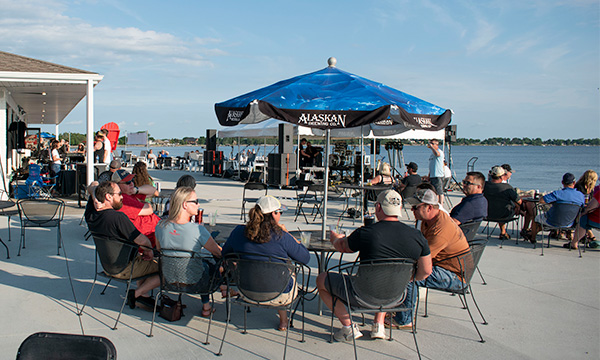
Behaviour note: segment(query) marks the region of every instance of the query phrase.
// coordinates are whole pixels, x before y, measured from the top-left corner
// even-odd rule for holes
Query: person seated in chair
[[[331,231],[330,239],[336,250],[342,253],[352,253],[359,252],[360,260],[365,261],[392,258],[409,258],[417,261],[416,280],[424,280],[432,271],[432,262],[429,247],[426,240],[418,230],[398,221],[402,210],[402,198],[395,190],[389,189],[379,194],[375,206],[375,212],[378,222],[358,228],[348,237]],[[334,339],[338,341],[347,341],[363,336],[355,323],[351,329],[351,321],[345,306],[341,301],[346,301],[345,282],[348,287],[350,302],[354,305],[360,306],[362,301],[352,289],[351,284],[346,276],[334,273],[321,273],[317,278],[317,286],[321,299],[331,310],[333,306],[333,296],[343,300],[336,302],[334,312],[340,321],[343,327],[334,334]],[[370,337],[374,339],[381,339],[385,338],[384,321],[386,313],[381,312],[375,315]]]
[[[161,220],[156,228],[156,236],[162,249],[177,249],[191,251],[198,253],[205,253],[204,249],[216,257],[221,257],[221,248],[202,224],[191,222],[191,218],[198,215],[198,200],[195,191],[190,187],[183,186],[176,189],[170,199],[171,207],[168,218]],[[209,295],[201,295],[202,305],[201,317],[208,317],[213,313],[209,301]],[[210,277],[217,271],[215,262],[203,260],[204,268],[198,272],[205,271]]]
[[[247,224],[238,226],[233,230],[223,247],[222,254],[225,258],[229,253],[249,253],[282,258],[290,258],[306,265],[310,259],[310,255],[307,249],[296,240],[287,230],[284,225],[279,223],[282,212],[281,203],[274,196],[266,195],[259,198],[255,206],[250,210],[248,215],[249,219]],[[297,292],[295,279],[292,279],[289,285],[280,296],[270,301],[271,305],[287,305],[293,301]],[[278,310],[279,318],[278,330],[287,331],[288,321],[286,310]]]
[[[150,149],[147,155],[148,167],[151,168],[156,168],[157,166],[157,156],[154,154],[152,149]]]
[[[570,173],[564,173],[562,180],[563,189],[557,190],[540,198],[540,204],[549,204],[560,203],[573,204],[582,207],[585,205],[585,197],[582,193],[575,189],[575,176]],[[545,224],[551,226],[569,226],[572,224],[557,224],[553,222],[562,215],[556,212],[558,212],[555,207],[551,207],[546,213],[539,214],[535,217],[535,221],[532,223],[531,234],[530,234],[524,229],[523,234],[526,240],[528,240],[532,243],[536,243],[536,237],[541,228],[540,224]]]
[[[515,190],[510,184],[502,182],[506,171],[500,166],[494,166],[489,173],[490,180],[486,182],[483,190],[483,194],[488,203],[488,214],[487,218],[496,220],[511,219],[515,214],[516,210],[518,210],[517,205],[521,205],[522,201]],[[510,237],[506,231],[506,223],[502,222],[499,222],[500,234],[499,239],[510,239]]]
[[[118,211],[123,205],[123,198],[121,190],[115,182],[108,181],[100,184],[94,183],[88,188],[90,195],[84,215],[89,229],[92,234],[98,234],[114,240],[141,245],[142,254],[137,254],[126,269],[113,277],[126,280],[132,276],[133,278],[155,273],[156,275],[151,276],[137,282],[137,289],[129,291],[127,302],[132,309],[137,306],[149,311],[153,311],[155,301],[148,295],[150,291],[160,285],[157,262],[153,258],[153,253],[151,241],[137,229],[125,214]],[[131,274],[131,266],[133,266],[133,274]]]
[[[112,179],[112,175],[118,170],[121,169],[122,165],[120,159],[116,159],[111,161],[109,165],[109,169],[101,173],[98,177],[98,182],[101,183],[106,181],[110,181]]]
[[[586,206],[582,213],[582,217],[570,243],[563,245],[565,248],[569,247],[577,250],[579,241],[581,241],[586,235],[586,230],[588,231],[593,228],[600,229],[600,186],[596,186],[593,192],[592,197]],[[582,246],[593,247],[593,248],[598,247],[598,242],[594,238],[590,239],[588,238],[589,242],[585,241]]]
[[[126,214],[140,232],[148,237],[152,243],[153,247],[157,247],[155,233],[155,229],[160,219],[154,212],[151,204],[141,201],[134,196],[138,194],[153,195],[157,189],[150,185],[145,185],[138,187],[134,185],[133,181],[134,175],[121,168],[112,175],[112,180],[118,184],[123,196],[123,205],[120,211]]]
[[[410,162],[409,164],[406,164],[407,172],[404,176],[400,181],[396,189],[401,195],[403,199],[406,199],[413,196],[417,190],[417,186],[422,182],[421,176],[417,174],[418,169],[418,165],[414,162]]]
[[[485,176],[479,172],[468,172],[464,180],[462,181],[463,191],[466,196],[451,210],[450,215],[453,221],[458,225],[469,222],[476,221],[482,221],[487,215],[488,207],[488,203],[486,199],[483,195],[483,191],[485,182]]]
[[[414,197],[407,199],[408,203],[412,204],[412,208],[415,218],[422,221],[421,231],[428,243],[433,264],[440,261],[462,254],[469,250],[469,245],[461,229],[447,214],[439,210],[438,197],[433,190],[424,189],[417,191]],[[439,289],[458,290],[464,287],[463,281],[460,277],[460,263],[456,258],[451,261],[444,262],[442,266],[434,265],[430,275],[424,280],[415,279],[417,287],[423,287]],[[394,318],[395,323],[389,325],[407,330],[412,327],[413,311],[398,312]],[[413,287],[409,285],[403,305],[407,308],[413,309],[418,291],[413,291]]]

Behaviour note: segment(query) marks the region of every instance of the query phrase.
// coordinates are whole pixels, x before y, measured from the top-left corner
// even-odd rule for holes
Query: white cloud
[[[80,19],[69,17],[61,14],[65,7],[63,3],[54,1],[18,1],[0,0],[0,47],[7,51],[25,54],[31,52],[40,53],[40,49],[51,58],[64,59],[65,54],[69,54],[70,63],[80,63],[88,62],[110,64],[140,60],[168,63],[184,64],[196,67],[211,67],[213,62],[205,56],[217,56],[225,54],[223,50],[203,47],[208,44],[213,45],[221,41],[213,37],[201,38],[197,37],[188,41],[169,33],[150,30],[144,30],[134,27],[121,27],[95,26]],[[114,0],[111,4],[131,16],[137,16]]]
[[[471,54],[479,51],[487,47],[491,44],[493,40],[497,38],[499,32],[494,25],[482,19],[477,19],[477,27],[474,38],[470,42],[467,46],[467,53]]]

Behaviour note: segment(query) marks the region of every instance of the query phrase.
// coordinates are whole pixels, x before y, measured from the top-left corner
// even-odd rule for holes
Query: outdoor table
[[[76,180],[77,170],[62,170],[58,173],[57,182],[57,186],[59,193],[63,196],[70,196],[77,192],[77,178]]]
[[[5,215],[9,216],[9,240],[10,238],[10,216],[16,214],[15,211],[17,210],[10,210],[9,212],[5,212],[5,210],[14,206],[15,206],[15,202],[8,200],[0,200],[0,215]],[[7,254],[7,259],[10,259],[9,249],[8,247],[0,237],[0,241],[5,248],[6,248]]]
[[[329,261],[335,252],[337,252],[332,243],[327,239],[321,239],[322,230],[311,230],[309,231],[302,231],[311,233],[311,238],[310,243],[307,249],[315,254],[317,261],[319,274],[325,272]],[[290,231],[291,235],[298,239],[301,239],[300,231]],[[322,304],[319,297],[318,304],[318,314],[322,315]],[[317,288],[314,289],[305,293],[307,294],[316,292]]]
[[[364,192],[364,198],[367,199],[367,192],[371,191],[375,193],[378,191],[381,191],[391,189],[392,185],[372,185],[366,184],[362,185],[356,184],[341,184],[337,187],[343,190],[343,195],[345,198],[345,203],[344,208],[342,212],[339,217],[341,219],[344,214],[348,212],[349,206],[352,196],[352,191],[359,191]],[[363,204],[359,204],[360,197],[356,195],[355,199],[356,211],[360,214],[359,218],[362,218],[363,212]],[[356,217],[353,216],[353,225],[355,222]]]
[[[238,226],[244,224],[228,224],[218,223],[212,226],[207,222],[202,223],[209,232],[213,238],[218,244],[222,244],[226,242],[229,236],[234,229]]]

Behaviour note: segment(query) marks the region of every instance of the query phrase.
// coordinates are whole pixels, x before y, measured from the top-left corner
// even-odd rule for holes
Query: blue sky
[[[336,56],[340,69],[377,81],[454,111],[452,123],[458,125],[458,136],[478,138],[502,137],[581,138],[600,137],[600,8],[598,0],[390,1],[222,1],[14,0],[0,0],[0,50],[103,74],[104,79],[95,90],[95,128],[111,121],[118,123],[123,131],[147,130],[156,138],[204,136],[206,128],[219,128],[213,109],[214,104],[284,79],[325,68],[327,57]],[[61,124],[60,131],[85,132],[84,101]]]

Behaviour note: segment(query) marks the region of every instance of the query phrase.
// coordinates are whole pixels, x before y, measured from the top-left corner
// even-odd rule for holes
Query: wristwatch
[[[135,187],[135,194],[138,194],[139,192],[139,187],[135,186],[134,189]]]

